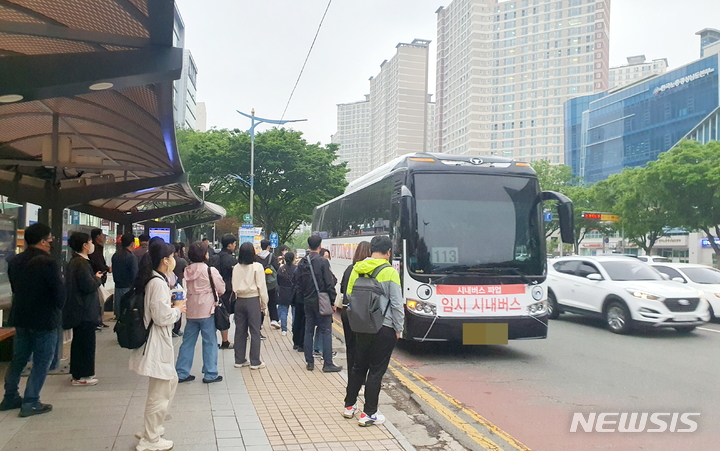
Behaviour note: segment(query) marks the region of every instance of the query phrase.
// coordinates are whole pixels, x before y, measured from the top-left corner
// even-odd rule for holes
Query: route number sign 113
[[[459,260],[458,253],[458,248],[442,247],[433,247],[431,250],[431,262],[434,264],[457,264]]]

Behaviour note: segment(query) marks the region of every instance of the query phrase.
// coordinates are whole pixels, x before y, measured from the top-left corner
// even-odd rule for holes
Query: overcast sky
[[[249,113],[253,107],[257,116],[276,119],[281,117],[326,6],[328,0],[175,0],[186,25],[186,48],[190,49],[198,67],[198,101],[207,103],[208,127],[248,129],[250,121],[236,113],[237,109]],[[336,104],[362,100],[369,91],[368,77],[378,75],[382,61],[393,57],[398,42],[410,42],[415,38],[433,40],[430,50],[430,92],[434,93],[436,9],[451,3],[435,0],[333,0],[302,77],[287,111],[285,119],[308,119],[292,128],[303,131],[308,142],[329,143],[336,126]],[[672,69],[699,58],[699,38],[694,33],[704,28],[720,28],[720,0],[611,0],[610,57],[612,66],[624,64],[627,56],[643,54],[649,59],[667,58]]]

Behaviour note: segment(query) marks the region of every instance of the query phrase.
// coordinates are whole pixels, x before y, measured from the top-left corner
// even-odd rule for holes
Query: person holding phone
[[[63,329],[73,329],[73,338],[71,346],[70,367],[73,386],[90,386],[98,384],[98,380],[95,376],[96,337],[95,330],[101,323],[100,319],[102,314],[98,296],[98,289],[101,283],[102,271],[94,272],[88,256],[94,252],[94,245],[89,235],[81,232],[75,232],[68,238],[68,246],[75,252],[66,272],[66,286],[67,292],[66,303],[63,310]]]

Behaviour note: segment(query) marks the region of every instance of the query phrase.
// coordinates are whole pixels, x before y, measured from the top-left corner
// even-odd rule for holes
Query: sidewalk
[[[341,416],[345,387],[344,373],[322,373],[320,364],[313,373],[306,371],[303,354],[293,351],[290,335],[284,337],[277,331],[266,327],[261,356],[268,368],[256,371],[234,368],[233,350],[219,351],[219,365],[222,383],[202,384],[200,346],[198,342],[192,374],[198,379],[179,385],[166,422],[166,437],[175,443],[175,451],[191,451],[392,450],[405,450],[401,443],[408,443],[391,424],[362,428],[357,425],[357,419],[347,420]],[[148,380],[128,370],[129,351],[119,348],[111,328],[98,333],[96,372],[100,383],[93,387],[71,387],[69,375],[49,375],[42,393],[42,401],[53,404],[53,413],[22,419],[17,416],[18,410],[0,412],[0,450],[66,450],[83,451],[116,450],[131,451],[138,442],[132,434],[141,430]],[[334,348],[341,351],[342,345],[334,338]],[[176,349],[183,339],[179,338],[175,340]]]

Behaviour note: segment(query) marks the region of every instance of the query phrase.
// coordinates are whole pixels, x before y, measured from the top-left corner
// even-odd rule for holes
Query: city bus
[[[323,237],[323,247],[330,249],[333,272],[339,277],[352,260],[357,244],[378,235],[388,235],[393,241],[392,264],[400,274],[406,312],[403,339],[416,342],[454,341],[466,344],[483,344],[489,335],[501,343],[514,339],[546,339],[548,321],[546,277],[547,272],[546,243],[543,222],[543,200],[556,200],[562,242],[573,243],[573,204],[566,196],[550,191],[540,191],[537,175],[529,164],[506,158],[423,153],[415,153],[399,157],[349,184],[344,194],[315,208],[311,233]]]

